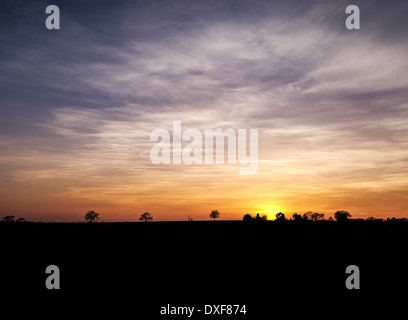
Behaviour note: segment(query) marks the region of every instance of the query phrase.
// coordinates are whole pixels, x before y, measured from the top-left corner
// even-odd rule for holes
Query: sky
[[[408,19],[408,2],[391,0],[349,1],[268,0],[182,1],[5,1],[0,6],[0,216],[11,214],[35,221],[82,221],[87,209],[100,212],[102,221],[136,221],[142,212],[149,211],[156,220],[207,220],[212,209],[219,209],[221,219],[241,219],[245,213],[263,213],[272,218],[279,210],[288,215],[310,211],[325,213],[327,218],[340,209],[348,210],[354,218],[408,216]],[[149,140],[153,130],[162,128],[171,132],[173,121],[181,121],[183,130],[193,127],[203,133],[206,128],[258,130],[258,171],[252,175],[239,175],[240,164],[152,164],[150,152],[155,143]],[[350,4],[359,5],[361,20],[359,30],[347,30],[345,8]],[[47,30],[45,8],[51,4],[59,6],[61,29]]]

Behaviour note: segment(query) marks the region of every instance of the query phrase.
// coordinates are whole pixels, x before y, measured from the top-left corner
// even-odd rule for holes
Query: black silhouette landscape
[[[167,222],[70,223],[0,222],[1,241],[8,244],[1,251],[7,264],[2,263],[2,274],[10,275],[2,283],[8,292],[24,293],[32,297],[42,296],[63,308],[76,299],[94,299],[100,301],[114,301],[122,303],[124,308],[116,312],[129,312],[135,300],[139,301],[137,314],[155,314],[161,305],[172,303],[180,305],[192,305],[218,303],[246,304],[252,315],[270,314],[271,300],[274,308],[287,308],[294,303],[305,308],[309,300],[318,299],[323,306],[340,299],[344,305],[340,311],[346,314],[350,308],[373,298],[377,299],[396,294],[407,283],[405,254],[408,243],[408,222],[404,219],[372,220],[357,220],[347,219],[343,221],[282,220],[268,221],[259,219],[241,221],[201,221]],[[50,264],[58,265],[61,270],[61,292],[47,290],[44,285],[45,267]],[[348,265],[358,265],[361,271],[361,290],[350,291],[345,288],[345,270]]]

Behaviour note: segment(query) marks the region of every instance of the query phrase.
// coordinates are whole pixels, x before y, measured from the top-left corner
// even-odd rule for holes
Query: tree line
[[[294,221],[320,221],[325,220],[325,214],[316,212],[308,211],[302,215],[297,213],[294,213],[291,218],[287,219],[284,213],[280,212],[275,215],[275,221],[293,220]],[[334,220],[331,216],[326,220],[331,221],[344,221],[350,219],[352,215],[348,211],[344,210],[339,210],[334,213]],[[267,220],[267,215],[260,216],[259,213],[254,217],[249,214],[245,214],[243,218],[244,221],[248,221],[257,220],[263,221]]]
[[[100,219],[100,214],[96,212],[93,210],[88,210],[84,216],[84,218],[85,222],[90,223],[95,223],[99,221]],[[14,215],[8,215],[4,217],[3,217],[1,221],[2,222],[7,222],[11,223],[16,222],[28,222],[25,218],[21,217],[16,219]],[[143,222],[153,221],[153,216],[148,212],[144,212],[146,213],[141,214],[139,218],[139,221],[145,221]]]
[[[352,216],[347,210],[339,210],[334,213],[334,219],[331,215],[327,220],[324,213],[321,213],[309,211],[303,214],[293,213],[291,217],[287,218],[285,214],[281,212],[275,214],[275,221],[283,221],[287,220],[298,221],[336,221],[340,222],[349,220]],[[100,214],[93,210],[89,210],[85,213],[84,218],[85,222],[90,223],[97,223],[100,219]],[[389,222],[408,221],[408,218],[396,218],[394,217],[385,219],[377,218],[371,216],[365,219],[366,221],[377,222]],[[244,215],[242,220],[246,222],[251,221],[264,221],[268,220],[267,214],[261,216],[258,212],[255,217],[248,213]],[[28,222],[25,218],[21,217],[17,218],[13,215],[8,215],[2,218],[1,222]],[[148,212],[144,212],[139,216],[139,221],[149,222],[154,220],[153,216]],[[219,218],[221,214],[218,210],[211,210],[209,217],[214,221]],[[189,217],[188,221],[193,221],[193,219]],[[358,220],[364,220],[363,218]]]
[[[92,210],[89,210],[85,215],[84,219],[85,219],[86,222],[91,223],[97,222],[100,218],[100,214]],[[140,215],[139,220],[140,221],[148,222],[154,220],[152,215],[148,212],[145,212]]]

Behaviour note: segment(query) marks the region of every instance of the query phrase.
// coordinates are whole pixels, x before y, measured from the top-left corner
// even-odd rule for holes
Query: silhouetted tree
[[[26,219],[22,217],[18,217],[20,218],[16,219],[16,222],[26,222]]]
[[[381,218],[377,218],[370,216],[372,217],[368,217],[366,220],[367,222],[372,223],[381,223],[385,221]],[[397,219],[400,221],[404,221],[404,217],[403,219]]]
[[[284,214],[280,212],[276,214],[276,219],[277,221],[281,221],[285,220],[285,214]]]
[[[141,215],[139,219],[141,221],[148,222],[153,220],[153,216],[148,212],[146,212],[142,214]]]
[[[344,221],[348,220],[351,216],[351,215],[348,211],[344,210],[340,210],[338,211],[334,214],[334,217],[337,222],[338,221]]]
[[[243,221],[246,222],[254,220],[253,219],[253,217],[249,214],[245,214],[243,217]]]
[[[305,220],[312,220],[312,215],[314,214],[310,211],[307,212],[302,215],[302,218]]]
[[[212,210],[210,215],[209,216],[209,217],[214,219],[214,222],[216,218],[219,218],[220,214],[221,213],[217,210]]]
[[[267,215],[262,215],[261,217],[262,221],[266,221],[267,219]]]
[[[300,221],[303,220],[302,216],[300,214],[294,213],[292,216],[292,220],[296,221]]]
[[[400,219],[395,218],[397,217],[393,217],[391,218],[387,217],[386,221],[389,222],[394,223],[399,221]]]
[[[11,215],[10,215],[3,217],[3,218],[2,220],[6,222],[14,222],[15,220],[15,216]]]
[[[321,214],[316,212],[311,215],[311,220],[316,221],[320,220],[324,220],[324,214]]]
[[[96,211],[90,210],[85,214],[85,218],[84,216],[86,222],[93,223],[98,221],[99,219],[99,213],[94,212]]]

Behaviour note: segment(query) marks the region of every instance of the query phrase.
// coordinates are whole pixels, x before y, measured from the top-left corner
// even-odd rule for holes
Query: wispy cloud
[[[58,35],[48,33],[28,19],[16,30],[8,19],[1,22],[10,33],[0,37],[5,49],[0,56],[2,102],[1,155],[2,177],[16,189],[29,181],[36,187],[55,183],[55,199],[71,199],[82,205],[102,198],[105,207],[141,203],[155,207],[164,215],[189,200],[199,209],[218,200],[228,209],[227,201],[237,202],[230,214],[239,207],[246,211],[254,201],[269,203],[271,199],[291,210],[300,205],[297,198],[324,211],[346,203],[357,192],[367,199],[353,207],[363,215],[368,202],[404,190],[406,184],[407,130],[404,120],[407,116],[408,62],[405,58],[408,46],[403,39],[408,27],[400,15],[408,9],[403,2],[394,1],[393,9],[381,2],[377,7],[361,2],[361,12],[377,17],[377,22],[365,20],[360,31],[347,31],[344,27],[344,2],[326,4],[310,1],[239,3],[205,1],[195,4],[176,1],[166,6],[161,3],[136,5],[128,1],[110,8],[106,3],[96,13],[101,19],[89,19],[89,13],[74,11],[75,3],[65,8],[63,27]],[[259,174],[249,178],[238,177],[236,166],[155,166],[150,163],[150,132],[157,128],[171,129],[173,120],[182,120],[183,128],[259,128]],[[390,35],[383,33],[383,27],[390,29],[393,21],[399,21],[400,28]],[[22,10],[26,16],[41,8],[42,3],[36,3]],[[166,206],[155,203],[153,194],[160,194],[166,198]],[[404,206],[402,201],[394,205],[399,213]],[[244,192],[257,199],[242,200]],[[28,35],[27,26],[33,26],[33,36]],[[311,200],[319,195],[328,200]]]

